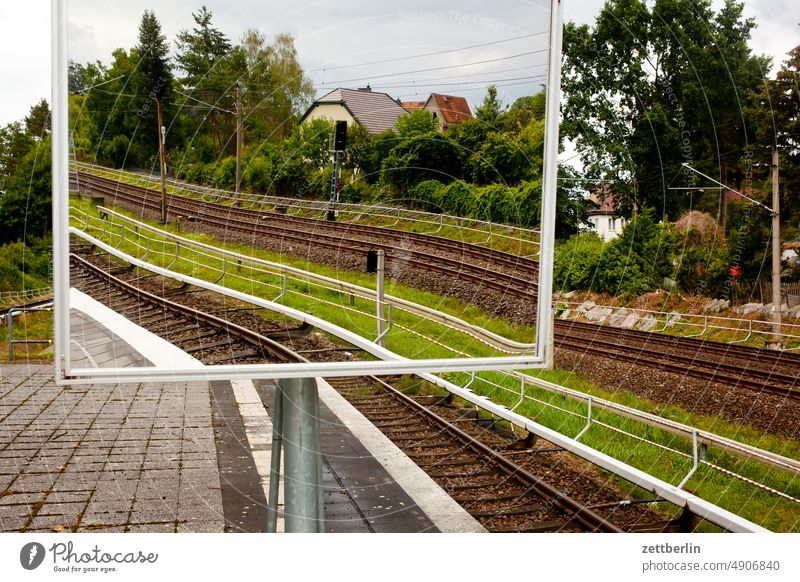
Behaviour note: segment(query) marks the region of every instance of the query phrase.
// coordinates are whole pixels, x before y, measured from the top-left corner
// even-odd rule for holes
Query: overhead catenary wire
[[[309,71],[326,71],[365,66],[379,64],[383,64],[439,55],[468,50],[501,44],[548,34],[549,30],[538,32],[507,39],[471,45],[463,47],[448,49],[415,55],[405,56],[353,64],[337,65],[312,69]]]
[[[386,74],[358,77],[333,81],[326,81],[324,85],[330,85],[369,80],[412,74],[450,69],[504,61],[525,56],[547,52],[550,48],[546,48],[502,57],[466,63],[436,67],[400,72],[394,72]]]

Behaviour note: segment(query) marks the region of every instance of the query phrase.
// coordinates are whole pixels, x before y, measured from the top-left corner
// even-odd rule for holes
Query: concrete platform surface
[[[276,387],[272,381],[188,382],[56,386],[53,368],[47,365],[0,364],[0,532],[25,531],[50,532],[256,532],[265,531],[272,425],[268,414]],[[482,532],[480,525],[329,386],[320,380],[324,491],[327,532]],[[73,290],[71,355],[75,368],[167,365],[171,362],[202,366],[197,360]]]

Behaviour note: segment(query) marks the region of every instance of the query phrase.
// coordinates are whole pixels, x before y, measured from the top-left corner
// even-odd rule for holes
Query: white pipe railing
[[[693,427],[599,398],[518,372],[511,372],[507,375],[520,379],[523,384],[589,404],[595,408],[623,416],[689,439],[696,433],[700,443],[742,457],[763,463],[800,476],[800,462],[789,458],[704,431],[699,431]],[[188,247],[193,245],[239,260],[253,261],[277,269],[272,275],[287,276],[279,269],[310,279],[333,285],[325,288],[336,291],[345,290],[363,298],[374,299],[375,291],[298,269],[250,257],[180,237],[101,207],[100,211],[136,224],[139,230],[148,230],[176,240],[176,248],[181,242]],[[447,315],[432,309],[387,295],[387,301],[398,302],[403,310],[423,316],[430,321],[445,325],[439,318]],[[460,356],[469,357],[467,353],[450,347],[415,330],[395,324],[396,327],[447,349]],[[375,317],[374,314],[335,304],[338,309],[345,309],[367,317]],[[465,333],[475,330],[473,325],[462,322],[468,328],[456,330]],[[330,302],[301,293],[312,300],[335,305]],[[545,404],[541,401],[524,395],[520,397],[534,401],[538,404]],[[569,414],[574,414],[560,407],[553,407]],[[221,271],[205,263],[205,268]],[[177,261],[177,252],[175,258],[167,269]],[[218,261],[223,259],[205,255]],[[482,380],[499,388],[506,388]],[[283,296],[283,291],[273,302]],[[511,410],[518,408],[519,402]]]
[[[668,501],[728,530],[736,532],[768,532],[765,528],[634,467],[542,425],[486,398],[429,373],[418,373],[421,378],[486,411],[593,463]],[[81,376],[90,377],[93,382],[109,382],[113,383],[173,381],[179,380],[196,381],[230,380],[239,376],[256,379],[307,376],[345,376],[354,374],[352,362],[330,362],[328,363],[282,364],[269,370],[259,365],[230,365],[166,370],[126,368],[71,369],[70,376],[61,382],[66,384],[82,382]],[[129,263],[166,277],[275,311],[290,318],[309,323],[367,352],[384,361],[379,373],[416,373],[414,362],[341,327],[306,313],[257,297],[229,289],[192,277],[147,264],[108,245],[73,227],[70,232]]]
[[[98,206],[98,212],[118,218],[165,239],[174,240],[176,245],[208,251],[233,259],[243,261],[266,268],[271,275],[290,275],[325,286],[331,290],[354,295],[371,300],[375,299],[375,290],[342,281],[297,268],[245,255],[203,243],[159,229],[110,209]],[[395,308],[449,327],[454,330],[465,333],[497,350],[507,353],[525,353],[534,349],[535,344],[518,342],[509,339],[447,313],[425,307],[413,302],[387,294],[384,302],[394,305]],[[85,214],[77,208],[78,213]]]

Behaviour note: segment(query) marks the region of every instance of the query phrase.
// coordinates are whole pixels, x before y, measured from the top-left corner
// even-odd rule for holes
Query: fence
[[[737,306],[749,303],[760,303],[765,304],[772,303],[772,286],[771,282],[757,282],[751,285],[737,283],[732,287],[731,298],[731,304]],[[781,283],[781,303],[791,308],[800,305],[800,282]]]
[[[39,289],[16,291],[0,293],[0,305],[18,303],[33,298],[47,295],[52,293],[52,288],[42,288]]]

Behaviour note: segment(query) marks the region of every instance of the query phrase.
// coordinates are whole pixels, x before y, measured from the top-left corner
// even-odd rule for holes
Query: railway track
[[[765,392],[794,399],[800,399],[798,387],[800,376],[800,357],[796,354],[734,345],[690,338],[682,338],[655,333],[622,329],[580,322],[555,320],[555,348],[564,348],[609,358],[635,362],[640,365],[748,389],[757,392]]]
[[[527,464],[563,473],[562,459],[554,459],[553,455],[565,454],[562,449],[545,446],[533,447],[533,441],[509,436],[488,428],[472,411],[452,406],[444,396],[410,396],[380,379],[337,378],[328,380],[340,393],[425,471],[490,532],[501,533],[658,531],[665,532],[690,531],[693,526],[685,519],[668,520],[630,501],[601,495],[602,501],[591,506],[555,487],[534,473]],[[598,501],[594,491],[583,491],[582,495]],[[594,509],[606,510],[603,516]]]
[[[74,286],[108,307],[180,348],[205,364],[210,365],[226,363],[261,363],[266,362],[283,363],[297,361],[296,355],[283,345],[261,334],[216,316],[147,292],[107,272],[83,258],[73,254],[71,258],[71,281]]]
[[[473,516],[491,532],[687,531],[692,525],[685,520],[667,520],[642,505],[619,501],[623,495],[616,491],[599,495],[596,490],[606,488],[605,482],[585,482],[583,495],[607,514],[602,515],[581,501],[537,476],[525,464],[525,460],[539,453],[554,453],[552,449],[533,449],[531,441],[490,431],[439,396],[409,396],[378,378],[336,378],[328,381],[459,502]],[[201,309],[185,305],[180,301],[191,296],[196,303],[198,297],[185,288],[173,288],[114,263],[110,270],[97,267],[98,257],[71,256],[71,272],[73,285],[135,322],[183,349],[207,364],[305,361],[297,352],[302,351],[317,360],[332,358],[339,347],[310,345],[305,333],[289,334],[278,324],[272,324],[275,333],[288,337],[289,347],[270,338],[270,331],[255,331],[210,314],[210,311],[228,311],[211,306]],[[143,284],[149,288],[162,289],[168,298],[139,288]],[[560,463],[555,463],[553,469],[557,474]]]
[[[205,224],[254,234],[266,230],[293,244],[307,244],[309,240],[362,258],[368,248],[383,248],[389,252],[390,261],[387,268],[391,272],[393,258],[416,270],[424,270],[465,281],[477,288],[488,288],[513,298],[520,305],[534,305],[536,284],[511,274],[485,269],[487,261],[495,262],[500,268],[512,271],[523,265],[532,275],[539,266],[535,261],[428,235],[400,232],[378,227],[368,227],[291,217],[278,213],[263,213],[171,196],[171,210],[174,214],[195,215]],[[555,320],[556,347],[567,349],[759,392],[798,399],[797,380],[800,375],[800,355],[689,338],[678,338],[657,333],[623,329],[580,322]],[[95,192],[130,205],[156,212],[160,207],[154,191],[81,172],[81,184]],[[451,244],[450,256],[422,255],[417,249],[426,246],[439,252]],[[414,251],[401,247],[413,239]],[[370,240],[354,242],[360,237]]]
[[[387,257],[387,271],[391,273],[404,269],[423,270],[465,281],[482,288],[487,288],[499,293],[535,301],[537,288],[538,262],[525,258],[475,245],[418,233],[393,231],[387,228],[293,217],[281,213],[250,210],[172,195],[168,196],[168,214],[173,217],[181,216],[192,222],[199,222],[227,232],[233,231],[248,235],[274,238],[289,246],[310,244],[353,257],[364,258],[369,250],[385,250]],[[93,194],[107,197],[111,203],[123,203],[140,211],[160,212],[160,194],[153,190],[81,172],[79,180],[82,188]]]

